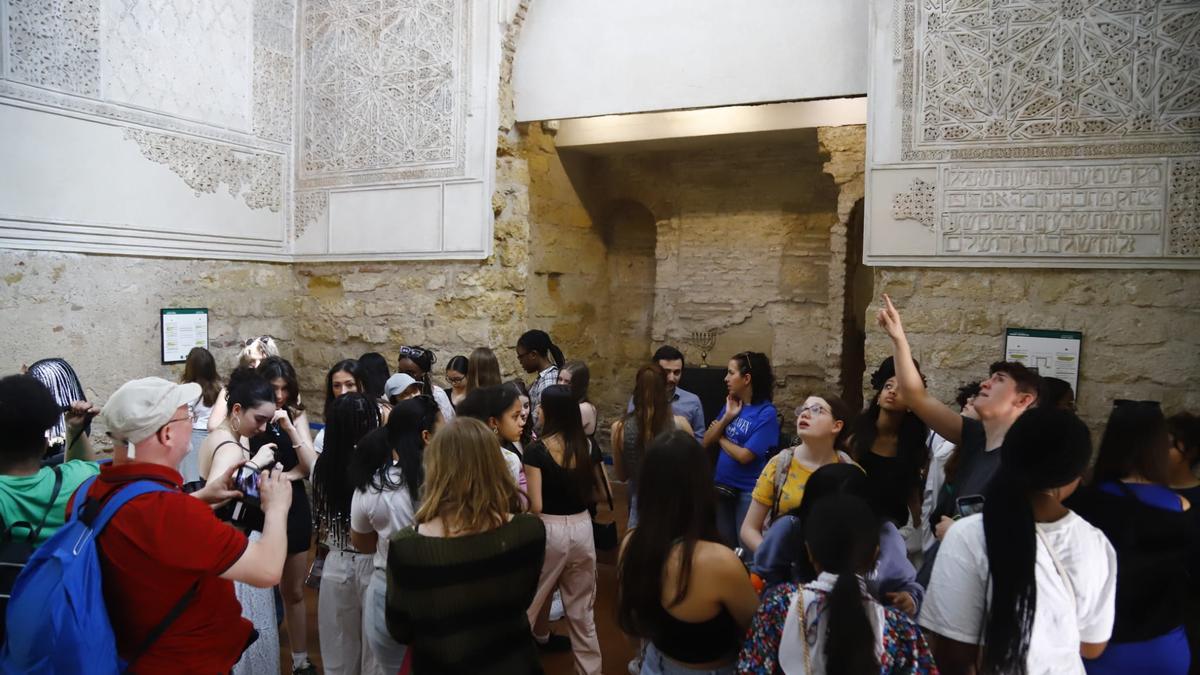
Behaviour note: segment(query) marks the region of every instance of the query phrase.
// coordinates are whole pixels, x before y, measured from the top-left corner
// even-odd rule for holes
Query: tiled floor
[[[603,675],[626,675],[627,665],[633,654],[632,645],[617,627],[615,614],[616,590],[615,554],[600,554],[598,574],[598,589],[595,607],[595,618],[603,655]],[[311,660],[320,668],[321,664],[316,618],[317,592],[309,589],[307,598],[308,616],[309,652]],[[547,655],[543,660],[547,675],[574,675],[573,662],[570,653]],[[618,520],[623,528],[627,518],[625,490],[623,484],[614,483],[613,488]],[[281,675],[290,675],[291,660],[285,628],[281,628]],[[552,623],[552,631],[566,635],[567,630],[563,621]]]

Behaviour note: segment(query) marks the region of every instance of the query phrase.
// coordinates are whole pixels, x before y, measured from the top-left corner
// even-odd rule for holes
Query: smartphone
[[[259,474],[249,467],[243,466],[239,467],[234,477],[234,487],[243,493],[244,497],[242,501],[256,505],[260,504],[259,481]]]
[[[984,504],[984,495],[970,495],[956,498],[956,505],[958,513],[958,518],[969,516],[982,512]]]

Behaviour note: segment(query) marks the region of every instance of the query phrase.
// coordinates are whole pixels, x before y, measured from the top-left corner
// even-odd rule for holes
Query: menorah
[[[700,350],[701,358],[703,367],[708,367],[706,360],[707,355],[715,345],[716,335],[715,331],[692,331],[689,337],[684,338],[684,342]]]

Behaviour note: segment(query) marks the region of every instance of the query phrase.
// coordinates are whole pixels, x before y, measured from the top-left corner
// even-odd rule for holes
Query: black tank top
[[[685,664],[707,663],[724,659],[737,653],[741,646],[742,631],[724,606],[717,615],[703,622],[690,622],[679,620],[660,606],[659,633],[652,641],[656,648],[668,657]]]

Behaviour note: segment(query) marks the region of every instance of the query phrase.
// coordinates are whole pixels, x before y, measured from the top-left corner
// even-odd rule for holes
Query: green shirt
[[[55,481],[53,469],[44,466],[35,474],[24,476],[0,475],[0,518],[3,518],[5,531],[15,522],[27,522],[36,528],[45,515],[45,524],[34,544],[39,545],[53,535],[64,523],[67,505],[79,485],[89,478],[99,474],[99,465],[94,462],[82,460],[71,460],[60,465],[62,484],[53,504],[49,504]],[[26,530],[18,527],[13,536],[24,537]]]
[[[488,532],[452,538],[439,538],[420,535],[411,527],[391,535],[388,559],[387,626],[395,640],[409,645],[413,652],[413,672],[443,675],[528,675],[543,672],[526,616],[537,587],[545,551],[545,529],[539,517],[521,513],[506,524]]]

